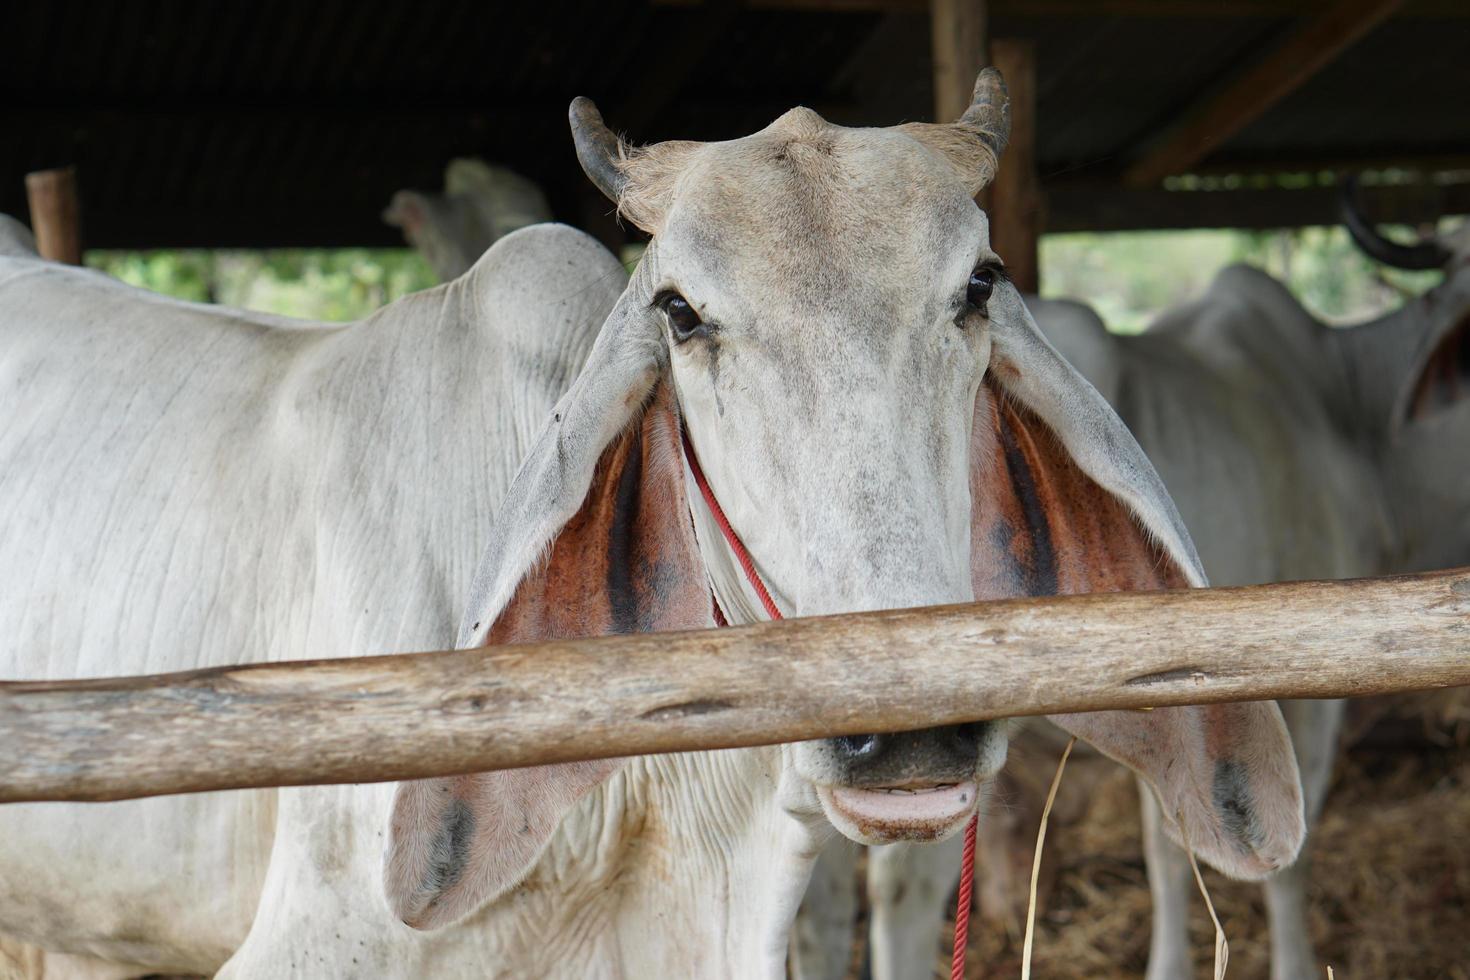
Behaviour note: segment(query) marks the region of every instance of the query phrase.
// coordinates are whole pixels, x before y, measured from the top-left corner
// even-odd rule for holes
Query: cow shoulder
[[[627,282],[627,272],[619,260],[597,240],[582,231],[560,224],[547,223],[523,227],[500,239],[458,280],[472,295],[477,329],[490,331],[520,365],[535,379],[554,371],[557,377],[544,379],[564,388],[579,369],[597,333]]]

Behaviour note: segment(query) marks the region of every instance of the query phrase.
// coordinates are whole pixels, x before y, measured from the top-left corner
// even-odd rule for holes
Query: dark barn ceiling
[[[543,183],[560,218],[583,224],[606,222],[607,209],[577,171],[566,126],[566,104],[576,94],[593,96],[611,124],[638,140],[734,137],[757,129],[794,104],[807,104],[837,122],[885,124],[930,116],[929,21],[922,3],[894,0],[613,3],[600,0],[551,0],[536,4],[461,3],[448,0],[103,4],[51,0],[12,7],[0,73],[0,211],[26,216],[22,175],[33,169],[75,164],[81,185],[84,236],[89,247],[345,245],[400,243],[378,214],[397,188],[436,189],[450,157],[472,155],[507,164]],[[1039,171],[1049,187],[1105,187],[1172,120],[1324,1],[991,0],[991,36],[1029,37],[1037,43]],[[1202,168],[1303,169],[1426,159],[1441,167],[1470,167],[1470,2],[1410,1],[1400,12],[1215,151]]]

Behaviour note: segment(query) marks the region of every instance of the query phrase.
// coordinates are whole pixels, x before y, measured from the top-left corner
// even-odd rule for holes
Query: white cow
[[[384,221],[401,229],[407,242],[419,251],[441,280],[447,282],[465,273],[493,243],[518,228],[551,220],[552,212],[538,184],[507,168],[471,158],[454,159],[446,166],[443,193],[403,190],[396,192],[382,215]]]
[[[1141,336],[1113,336],[1091,309],[1077,303],[1026,298],[1041,330],[1116,408],[1158,469],[1192,532],[1212,583],[1227,585],[1389,574],[1470,565],[1470,225],[1453,241],[1406,247],[1384,241],[1350,209],[1349,226],[1369,255],[1407,267],[1444,266],[1446,281],[1396,312],[1353,327],[1331,328],[1314,319],[1280,283],[1256,269],[1239,265],[1223,271],[1201,298],[1165,314]],[[920,849],[897,845],[870,854],[873,973],[878,980],[928,977],[957,872],[955,846]],[[1186,928],[1193,875],[1183,854],[1160,834],[1152,793],[1142,793],[1154,917],[1148,978],[1162,980],[1193,975]],[[1305,914],[1306,859],[1266,882],[1274,980],[1317,976]],[[1334,762],[1343,702],[1283,702],[1303,777],[1309,823],[1319,814]],[[851,863],[839,857],[815,876],[838,906]],[[833,923],[831,948],[846,948]]]
[[[781,611],[795,615],[1008,595],[1203,583],[1191,543],[1155,473],[1106,403],[1042,339],[988,246],[986,220],[971,198],[991,175],[1008,127],[1003,85],[987,70],[963,119],[952,125],[848,131],[798,108],[745,140],[623,147],[584,100],[572,104],[573,128],[584,169],[654,240],[632,279],[592,240],[562,227],[535,227],[504,238],[464,277],[348,326],[316,326],[180,303],[29,258],[0,259],[0,590],[0,676],[69,677],[446,646],[462,607],[461,644],[692,626],[757,618],[761,607],[713,518],[717,498]],[[863,843],[942,838],[964,825],[1006,752],[1003,723],[751,749],[553,766],[407,783],[199,795],[96,806],[13,806],[0,809],[0,932],[46,949],[151,971],[215,972],[235,977],[781,976],[791,920],[819,847],[836,831]],[[1234,873],[1261,876],[1293,860],[1303,832],[1299,781],[1285,728],[1273,704],[1056,717],[1151,781],[1206,858]],[[715,498],[685,490],[698,463]],[[580,373],[574,372],[597,320],[603,325]]]

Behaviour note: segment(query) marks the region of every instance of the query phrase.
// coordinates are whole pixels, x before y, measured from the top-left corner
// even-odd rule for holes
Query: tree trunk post
[[[82,259],[80,224],[80,212],[75,167],[30,172],[25,179],[32,226],[39,254],[45,259],[80,266]]]
[[[1036,139],[1037,133],[1035,44],[1029,40],[997,39],[991,44],[992,62],[1002,73],[1007,84],[1011,107],[1011,134],[989,198],[990,236],[992,246],[1004,261],[1014,283],[1024,292],[1039,292],[1039,241],[1044,219],[1044,203],[1036,166]]]

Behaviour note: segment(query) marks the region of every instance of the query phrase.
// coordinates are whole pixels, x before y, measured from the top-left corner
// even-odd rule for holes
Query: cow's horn
[[[576,97],[569,107],[569,120],[579,162],[589,179],[615,204],[620,200],[628,179],[617,164],[620,158],[620,142],[617,136],[606,127],[602,116],[592,101],[584,97]]]
[[[1362,251],[1374,260],[1392,267],[1409,270],[1429,270],[1442,268],[1452,259],[1452,253],[1443,243],[1432,237],[1425,238],[1412,245],[1395,242],[1383,236],[1372,222],[1362,213],[1357,177],[1349,177],[1341,184],[1340,211],[1343,222],[1353,240]]]
[[[957,123],[976,132],[982,143],[989,148],[998,162],[1005,149],[1009,139],[1011,120],[1009,96],[1001,73],[996,67],[987,67],[979,73],[974,86],[971,105]]]

